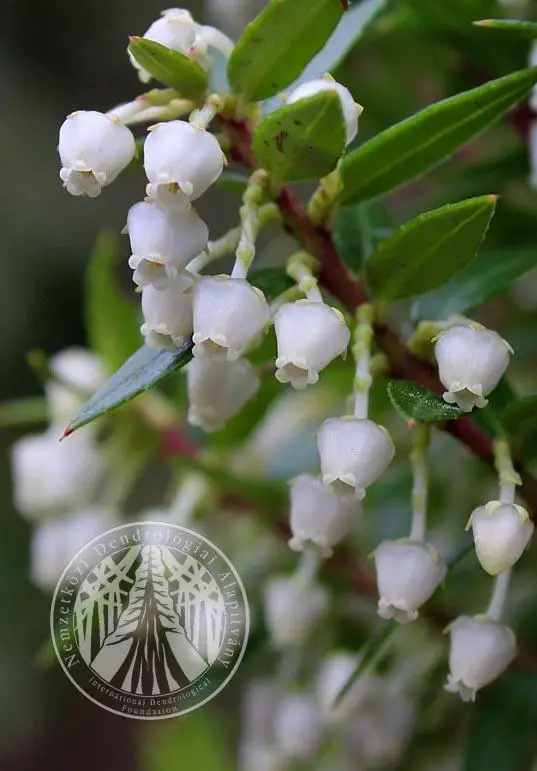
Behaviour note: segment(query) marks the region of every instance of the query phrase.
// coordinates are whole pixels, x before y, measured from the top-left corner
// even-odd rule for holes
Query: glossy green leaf
[[[537,68],[530,68],[487,83],[476,88],[436,103],[382,132],[346,156],[341,163],[340,169],[344,186],[340,199],[345,202],[364,200],[380,195],[418,176],[450,155],[467,141],[481,132],[524,97],[537,81]]]
[[[501,414],[502,420],[508,432],[515,438],[520,439],[537,429],[537,394],[530,394],[514,400],[504,408]]]
[[[123,365],[81,408],[70,421],[66,431],[66,435],[104,415],[128,402],[141,393],[150,389],[163,379],[186,365],[192,359],[192,343],[189,339],[175,352],[169,352],[164,349],[155,349],[144,346],[126,361]]]
[[[273,300],[294,285],[294,281],[289,277],[283,267],[268,267],[252,271],[249,275],[249,279],[250,283],[262,291],[268,301]]]
[[[115,274],[118,261],[118,238],[113,234],[105,232],[98,239],[86,273],[86,290],[85,307],[86,325],[91,349],[99,355],[112,372],[139,348],[141,338],[139,328],[139,304],[133,291],[130,297],[127,289],[121,287]]]
[[[213,188],[223,190],[223,191],[232,193],[238,196],[242,196],[246,189],[248,182],[248,178],[246,175],[236,172],[224,171],[217,180],[213,184]]]
[[[334,169],[344,150],[345,138],[345,129],[341,103],[336,91],[323,91],[313,96],[282,107],[264,118],[255,130],[253,138],[253,148],[263,168],[267,169],[278,183],[319,178],[324,176]]]
[[[130,38],[129,50],[140,66],[146,70],[157,80],[167,86],[176,89],[185,97],[194,99],[202,96],[207,87],[208,79],[207,74],[199,64],[192,59],[180,53],[158,43],[141,37],[134,36]]]
[[[499,31],[512,34],[521,38],[529,40],[537,39],[537,22],[521,20],[501,19],[485,19],[474,22],[474,26],[487,30]]]
[[[464,314],[507,289],[512,283],[537,265],[537,248],[513,248],[479,253],[474,259],[449,281],[437,290],[427,293],[415,301],[411,309],[414,320],[446,318],[454,314]]]
[[[339,254],[351,270],[358,271],[362,264],[370,259],[379,243],[393,234],[393,229],[390,225],[387,217],[377,201],[369,201],[341,207],[333,229],[333,240]]]
[[[257,101],[269,98],[294,81],[327,41],[343,15],[344,7],[342,0],[269,0],[262,12],[248,25],[236,44],[228,62],[228,78],[233,89],[247,98]]]
[[[47,403],[45,397],[25,397],[1,402],[0,403],[0,428],[7,428],[40,424],[47,422],[49,417]]]
[[[388,383],[387,388],[388,395],[392,403],[405,420],[409,420],[426,423],[457,419],[465,415],[457,406],[446,403],[441,397],[422,386],[412,381],[402,380],[393,380]]]
[[[370,289],[374,296],[387,302],[420,294],[442,285],[474,258],[476,252],[487,231],[496,203],[496,196],[484,196],[452,204],[425,213],[405,224],[392,236],[379,244],[373,256],[366,266],[366,278]]]
[[[468,733],[462,766],[462,771],[518,771],[532,768],[535,749],[535,738],[537,730],[537,678],[534,674],[526,672],[509,672],[497,682],[479,693],[476,704],[472,709],[472,724]]]

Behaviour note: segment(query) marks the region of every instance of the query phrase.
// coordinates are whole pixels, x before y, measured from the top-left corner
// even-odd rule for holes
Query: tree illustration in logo
[[[167,547],[152,545],[129,547],[117,562],[110,556],[102,560],[84,580],[77,597],[74,614],[75,633],[80,653],[88,665],[103,679],[115,687],[134,694],[159,695],[172,692],[185,686],[197,678],[214,662],[222,645],[225,623],[225,608],[223,596],[215,580],[206,568],[190,555],[170,551]]]

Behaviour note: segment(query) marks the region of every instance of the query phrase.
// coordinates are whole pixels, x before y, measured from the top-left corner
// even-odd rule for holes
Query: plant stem
[[[356,369],[354,383],[354,391],[355,397],[354,414],[356,418],[367,418],[369,405],[369,393],[372,382],[370,367],[370,351],[373,338],[374,307],[370,304],[364,304],[359,307],[356,315],[358,323],[355,330],[354,343],[352,350],[356,363]]]
[[[494,621],[500,621],[505,603],[508,591],[511,574],[511,568],[497,575],[494,584],[493,592],[485,615]]]
[[[427,449],[429,444],[430,432],[428,424],[418,424],[412,429],[412,445],[411,460],[413,476],[413,484],[411,496],[412,504],[412,519],[410,539],[421,541],[425,540],[426,532],[427,508],[429,475],[427,461]]]
[[[255,246],[261,225],[260,214],[261,205],[267,194],[268,180],[268,173],[262,169],[258,169],[251,175],[246,189],[243,196],[243,204],[240,210],[241,226],[241,232],[236,252],[236,261],[231,275],[235,278],[246,278],[248,271],[255,256]]]
[[[319,289],[317,280],[314,274],[318,267],[316,261],[308,252],[301,251],[292,255],[288,261],[286,270],[288,274],[297,284],[299,291],[303,293],[309,301],[323,303],[323,299]]]
[[[513,503],[515,499],[516,487],[522,483],[520,476],[515,470],[513,464],[509,444],[505,439],[499,439],[494,442],[494,453],[495,467],[498,473],[500,486],[499,498],[501,502],[509,503]]]

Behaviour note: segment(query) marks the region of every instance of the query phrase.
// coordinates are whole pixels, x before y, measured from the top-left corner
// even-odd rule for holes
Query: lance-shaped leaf
[[[485,19],[474,22],[475,26],[488,30],[498,31],[512,34],[526,40],[532,40],[537,39],[537,22],[521,20],[501,19]]]
[[[402,380],[393,380],[387,384],[387,392],[391,402],[405,420],[427,423],[456,419],[461,417],[465,414],[456,406],[446,403],[441,397],[424,387],[412,381]]]
[[[387,129],[342,159],[340,169],[344,187],[340,199],[345,202],[369,199],[384,193],[421,174],[450,155],[467,141],[481,132],[524,97],[537,81],[537,68],[529,68],[487,83],[474,89],[436,103],[407,119]]]
[[[269,0],[262,12],[248,25],[236,44],[228,62],[228,78],[233,89],[249,99],[257,101],[271,97],[296,79],[307,64],[324,45],[342,17],[345,3],[340,0]]]
[[[533,393],[519,398],[513,401],[504,408],[501,414],[502,421],[510,434],[515,438],[520,439],[537,429],[537,394]]]
[[[142,37],[132,36],[129,43],[129,50],[141,67],[146,70],[157,80],[167,86],[176,89],[185,97],[194,99],[200,97],[206,89],[208,80],[207,74],[198,63],[181,53],[155,42]]]
[[[313,96],[300,100],[276,110],[262,120],[255,130],[253,140],[253,147],[262,167],[269,171],[277,182],[285,182],[318,178],[324,176],[334,169],[343,152],[345,143],[345,129],[342,108],[338,94],[333,91],[323,91]]]
[[[192,343],[189,339],[175,352],[169,352],[164,349],[155,349],[144,346],[126,361],[123,365],[81,408],[71,420],[65,432],[65,437],[77,429],[108,413],[131,400],[139,394],[150,389],[167,376],[185,366],[192,357]]]
[[[475,258],[448,282],[438,289],[424,295],[415,301],[412,308],[412,315],[415,320],[428,319],[442,319],[454,314],[462,314],[480,305],[492,297],[502,292],[525,273],[537,265],[537,248],[516,248],[481,252]]]
[[[99,355],[112,371],[137,350],[140,341],[138,305],[133,296],[129,297],[126,290],[122,290],[115,275],[118,253],[118,239],[114,234],[104,232],[98,239],[86,273],[86,288],[85,307],[86,325],[92,350]]]
[[[490,195],[467,200],[425,213],[405,224],[392,236],[379,244],[373,256],[366,265],[366,279],[373,295],[385,302],[417,295],[440,286],[472,260],[487,230],[495,208],[496,196]]]

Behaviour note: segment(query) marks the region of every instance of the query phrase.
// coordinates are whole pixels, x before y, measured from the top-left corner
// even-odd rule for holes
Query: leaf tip
[[[485,199],[491,202],[495,203],[500,199],[500,195],[498,194],[490,194],[486,196],[485,195]]]
[[[59,440],[60,442],[74,433],[74,429],[72,425],[70,423],[65,429]]]
[[[489,19],[483,19],[485,20],[480,20],[472,22],[473,26],[486,27],[491,26],[493,22],[493,20]]]
[[[129,44],[135,44],[139,43],[142,38],[140,36],[136,35],[130,35],[129,38]]]

